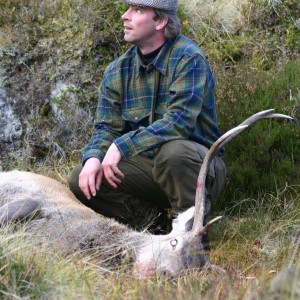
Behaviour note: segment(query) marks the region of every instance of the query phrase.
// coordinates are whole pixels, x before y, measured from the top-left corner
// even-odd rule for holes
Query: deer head
[[[220,219],[221,215],[204,224],[205,194],[205,183],[209,165],[214,157],[223,146],[244,130],[257,121],[262,119],[279,117],[280,118],[293,119],[289,116],[281,114],[275,114],[273,108],[253,115],[247,119],[238,126],[230,130],[223,135],[212,145],[205,158],[202,165],[198,176],[195,200],[195,206],[180,214],[173,222],[172,230],[169,234],[162,236],[158,236],[148,235],[141,247],[137,250],[136,261],[134,267],[134,273],[141,277],[146,277],[156,272],[162,274],[175,275],[186,269],[199,268],[210,263],[205,253],[201,240],[203,235],[207,232],[212,224]]]

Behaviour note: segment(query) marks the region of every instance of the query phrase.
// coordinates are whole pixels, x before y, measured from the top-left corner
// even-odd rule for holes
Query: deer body
[[[156,236],[145,232],[137,232],[119,223],[112,219],[106,218],[80,203],[66,187],[57,181],[48,177],[28,172],[16,171],[0,172],[0,223],[4,224],[10,221],[18,219],[20,210],[26,210],[28,219],[28,232],[35,235],[40,243],[46,243],[50,246],[69,253],[91,249],[95,251],[99,261],[109,265],[119,264],[123,257],[134,262],[134,273],[141,277],[148,276],[158,271],[163,273],[176,274],[192,262],[196,266],[203,265],[207,260],[203,252],[203,248],[201,242],[194,244],[195,237],[184,236],[184,227],[180,229],[179,223],[169,235]],[[197,244],[201,253],[199,262],[193,261],[189,258]],[[12,220],[6,220],[9,214]],[[189,212],[188,217],[194,213]],[[183,222],[186,220],[181,216]],[[169,242],[173,240],[173,245]]]
[[[119,235],[124,235],[129,234],[130,230],[126,227],[110,219],[105,218],[86,207],[78,201],[75,197],[66,187],[55,180],[48,177],[27,172],[15,171],[6,172],[0,173],[0,210],[4,220],[10,208],[4,204],[10,204],[17,203],[20,209],[26,208],[27,204],[34,202],[38,203],[35,216],[31,216],[31,212],[29,210],[29,230],[36,233],[43,240],[49,242],[54,246],[64,249],[74,250],[86,241],[90,235],[92,237],[97,233],[100,239],[100,233],[103,241],[109,243],[109,237],[115,234],[115,238]]]
[[[273,110],[268,110],[256,114],[247,119],[239,126],[227,132],[213,144],[204,160],[199,173],[195,201],[195,206],[180,214],[173,220],[172,231],[166,235],[152,235],[146,232],[138,232],[113,220],[98,214],[78,201],[72,193],[63,185],[51,178],[29,172],[13,171],[0,173],[0,226],[27,219],[26,227],[29,234],[36,236],[38,241],[67,252],[94,250],[100,263],[114,265],[121,262],[123,258],[132,261],[134,274],[140,277],[148,276],[155,273],[175,275],[186,269],[201,267],[209,263],[203,249],[201,237],[219,217],[212,220],[204,226],[205,183],[208,167],[210,162],[219,149],[250,125],[260,119],[276,117],[291,119],[288,115],[273,114]]]

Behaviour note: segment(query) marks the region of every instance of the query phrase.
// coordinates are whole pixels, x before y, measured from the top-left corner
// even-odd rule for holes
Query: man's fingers
[[[92,196],[96,196],[96,186],[95,177],[91,176],[89,178],[88,186],[89,184],[89,189],[92,195]]]
[[[121,180],[115,176],[113,172],[111,171],[105,174],[107,175],[105,176],[107,181],[113,188],[117,188],[117,184],[120,184],[121,182]]]
[[[103,170],[101,168],[101,170],[98,174],[96,178],[96,190],[99,191],[100,189],[100,188],[102,181],[103,174]]]
[[[110,168],[112,168],[112,170],[116,176],[121,177],[119,178],[124,178],[124,175],[117,166],[118,165],[114,165]]]
[[[99,190],[101,184],[103,172],[101,165],[101,163],[99,159],[95,157],[90,157],[85,163],[79,175],[79,186],[82,191],[88,200],[90,200],[92,196],[96,196],[97,190]]]
[[[115,166],[116,167],[110,166],[105,166],[104,171],[104,175],[107,181],[113,188],[117,188],[117,184],[120,184],[121,182],[120,177],[124,177],[123,173]],[[116,176],[120,176],[118,177]]]
[[[117,165],[120,161],[122,157],[121,153],[114,143],[112,143],[107,152],[102,162],[103,169],[105,177],[110,186],[114,187],[112,188],[117,188],[117,184],[120,184],[121,182],[120,178],[124,176],[122,172],[118,169]]]
[[[88,200],[89,198],[90,200],[91,196],[88,182],[88,178],[86,177],[79,177],[79,186],[82,191]]]

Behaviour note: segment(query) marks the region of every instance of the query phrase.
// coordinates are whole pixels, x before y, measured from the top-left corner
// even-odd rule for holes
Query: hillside
[[[212,66],[216,81],[216,103],[220,129],[225,132],[258,111],[273,108],[279,113],[291,115],[295,121],[264,120],[249,129],[227,145],[224,158],[228,168],[228,177],[225,191],[213,208],[213,213],[224,218],[211,229],[213,250],[208,253],[212,262],[229,270],[227,276],[206,270],[196,271],[171,280],[154,278],[142,283],[125,271],[112,272],[95,265],[93,256],[80,261],[77,254],[66,258],[55,252],[32,247],[31,241],[15,233],[15,228],[0,228],[0,295],[5,299],[99,299],[147,299],[284,299],[276,293],[280,290],[296,296],[285,299],[299,299],[299,273],[300,165],[300,3],[296,0],[182,0],[179,13],[182,23],[182,32],[199,44],[206,54]],[[125,5],[116,0],[0,0],[0,171],[15,169],[30,170],[53,177],[65,183],[69,172],[80,160],[83,148],[90,136],[96,109],[98,90],[106,65],[130,47],[123,40],[123,31],[120,16],[126,9]],[[235,274],[257,276],[254,281],[240,280]],[[281,269],[287,270],[283,278],[272,280]],[[293,288],[286,292],[286,279]]]
[[[129,45],[124,44],[120,16],[127,7],[117,1],[82,1],[78,0],[32,1],[8,1],[0,0],[1,15],[0,59],[0,167],[4,170],[15,168],[34,169],[46,166],[48,170],[57,169],[66,176],[70,167],[79,161],[81,152],[91,133],[101,76],[107,64],[123,52]],[[299,38],[299,1],[195,1],[182,1],[180,12],[182,31],[202,47],[213,66],[217,83],[217,108],[221,130],[224,132],[259,110],[274,108],[281,112],[293,115],[299,124]],[[273,189],[275,181],[281,185],[299,182],[299,134],[298,125],[281,126],[272,121],[273,130],[267,133],[271,138],[252,148],[252,144],[266,135],[264,128],[267,124],[257,126],[255,132],[245,134],[240,141],[229,146],[225,158],[235,174],[240,165],[253,161],[255,168],[249,166],[232,179],[248,194],[257,189]],[[254,177],[263,172],[267,178],[271,173],[272,179],[257,183]],[[263,154],[261,161],[257,160],[257,150]],[[247,193],[249,180],[254,182]],[[228,188],[229,198],[235,192]]]

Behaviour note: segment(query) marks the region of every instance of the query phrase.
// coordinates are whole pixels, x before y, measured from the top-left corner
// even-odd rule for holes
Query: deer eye
[[[174,239],[170,241],[171,246],[174,248],[177,246],[178,242],[178,240],[176,239]]]

